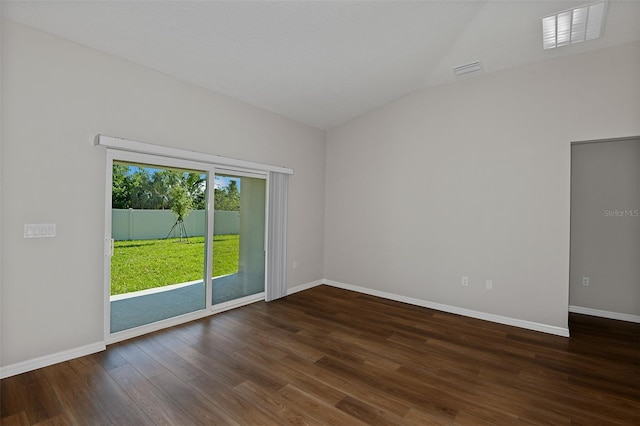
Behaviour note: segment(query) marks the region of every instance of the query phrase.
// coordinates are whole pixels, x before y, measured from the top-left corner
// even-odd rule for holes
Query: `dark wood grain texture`
[[[324,286],[320,286],[271,303],[258,303],[110,346],[106,351],[1,380],[0,385],[0,417],[2,425],[365,425],[506,425],[521,424],[640,425],[640,324],[570,314],[570,339],[472,319]]]

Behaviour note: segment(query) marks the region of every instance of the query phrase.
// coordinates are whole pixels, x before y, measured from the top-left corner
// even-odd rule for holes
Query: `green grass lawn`
[[[204,275],[204,237],[191,237],[188,242],[175,239],[120,241],[115,242],[114,255],[111,260],[111,295],[115,295],[169,285],[202,279]],[[239,235],[220,235],[214,236],[214,256],[213,275],[217,276],[235,273],[238,271],[239,243]]]

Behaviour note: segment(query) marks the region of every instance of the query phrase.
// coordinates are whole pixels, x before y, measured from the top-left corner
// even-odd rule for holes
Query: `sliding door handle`
[[[109,238],[105,239],[105,256],[112,257],[114,256],[114,245],[115,247],[114,239],[107,239]]]

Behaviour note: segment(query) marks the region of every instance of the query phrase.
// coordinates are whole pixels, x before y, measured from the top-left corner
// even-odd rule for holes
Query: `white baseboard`
[[[613,312],[582,307],[570,305],[569,308],[569,312],[588,315],[611,319],[625,321],[629,322],[640,323],[640,315],[636,315],[621,313]]]
[[[565,337],[569,337],[569,329],[545,324],[491,314],[453,306],[437,303],[415,298],[403,296],[358,286],[338,282],[330,280],[323,280],[324,284],[348,290],[392,300],[450,313],[461,315],[478,319],[522,328]]]
[[[0,379],[2,379],[37,369],[91,354],[105,350],[106,347],[104,342],[97,342],[95,343],[48,355],[37,358],[2,367],[0,367]]]
[[[317,280],[312,282],[311,282],[293,287],[288,289],[287,291],[287,295],[289,295],[302,291],[315,287],[324,283],[324,280]]]

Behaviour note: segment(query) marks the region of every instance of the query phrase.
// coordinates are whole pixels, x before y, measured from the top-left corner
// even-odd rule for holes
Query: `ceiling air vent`
[[[550,49],[599,38],[602,36],[607,5],[607,1],[600,1],[560,12],[542,18],[543,44],[543,49]]]
[[[482,64],[478,61],[475,62],[455,67],[453,69],[454,74],[459,78],[468,76],[474,74],[480,73],[483,71]]]

